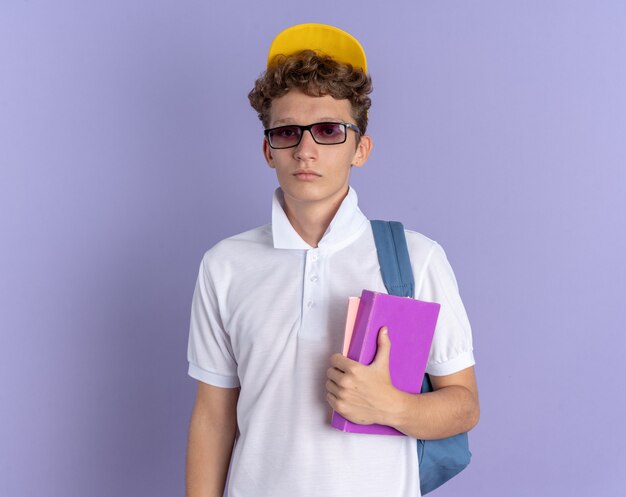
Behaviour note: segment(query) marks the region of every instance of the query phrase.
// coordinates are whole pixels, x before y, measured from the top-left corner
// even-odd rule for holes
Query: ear
[[[268,143],[267,138],[264,138],[263,143],[263,153],[264,157],[270,168],[275,168],[272,154],[272,150]]]
[[[352,165],[356,167],[360,167],[364,166],[367,161],[373,147],[373,143],[371,137],[368,135],[361,136],[359,141],[352,161]]]

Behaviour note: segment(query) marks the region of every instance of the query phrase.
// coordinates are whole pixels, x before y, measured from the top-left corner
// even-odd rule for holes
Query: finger
[[[358,364],[359,363],[348,358],[347,358],[340,354],[334,354],[330,360],[331,365],[341,371],[346,372],[348,371],[350,367],[353,367],[354,363]]]
[[[327,371],[327,378],[335,382],[336,383],[338,383],[345,374],[345,373],[335,368],[329,368]]]
[[[333,410],[338,411],[337,406],[337,398],[331,393],[327,393],[326,395],[326,399],[329,404],[333,409]]]
[[[378,345],[377,352],[375,358],[373,362],[378,363],[376,362],[388,363],[389,359],[391,344],[388,333],[388,328],[385,326],[379,330],[378,337]]]
[[[327,380],[325,385],[327,393],[330,393],[337,398],[338,398],[340,394],[339,391],[340,390],[336,383],[330,380]]]

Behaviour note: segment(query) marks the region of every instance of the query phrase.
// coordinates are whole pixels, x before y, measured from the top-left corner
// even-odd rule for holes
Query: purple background
[[[302,22],[327,22],[354,33],[366,49],[375,86],[370,130],[376,145],[369,164],[352,177],[364,212],[371,217],[396,219],[442,243],[452,263],[473,325],[483,419],[470,437],[474,460],[469,469],[435,494],[441,496],[619,496],[626,486],[624,381],[626,348],[626,2],[615,1],[332,2],[83,1],[1,1],[0,7],[0,494],[4,497],[182,496],[187,426],[196,386],[186,374],[186,349],[191,296],[202,253],[221,238],[268,222],[275,178],[261,156],[261,127],[245,96],[263,67],[269,42],[283,27]]]

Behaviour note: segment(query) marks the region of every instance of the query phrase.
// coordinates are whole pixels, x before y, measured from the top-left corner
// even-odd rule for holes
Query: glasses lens
[[[282,127],[276,128],[268,133],[268,136],[271,146],[277,148],[288,148],[294,146],[300,141],[301,131],[298,126],[284,126]]]
[[[346,138],[346,125],[339,123],[320,123],[313,125],[311,131],[316,142],[323,144],[337,144],[345,142]]]

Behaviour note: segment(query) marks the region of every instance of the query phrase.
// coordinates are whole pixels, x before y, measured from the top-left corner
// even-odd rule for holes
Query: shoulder
[[[421,248],[421,247],[429,249],[438,244],[437,242],[423,234],[419,232],[411,230],[405,228],[405,234],[409,245]]]
[[[419,275],[419,280],[420,284],[426,279],[430,278],[436,280],[441,284],[455,288],[457,287],[457,281],[447,255],[443,247],[436,241],[420,233],[409,230],[405,230],[406,238],[412,265],[414,269]]]
[[[206,270],[217,267],[230,264],[241,260],[245,260],[256,256],[260,253],[272,247],[272,242],[271,225],[268,224],[231,236],[220,241],[205,252],[202,260],[202,264]]]
[[[458,285],[455,274],[444,248],[437,242],[420,233],[409,230],[405,230],[411,261],[416,277],[416,289],[424,289],[424,285],[429,286],[433,289],[437,287],[441,291],[448,293],[458,292]]]
[[[405,233],[408,249],[412,260],[419,261],[423,264],[427,264],[434,258],[440,257],[444,253],[443,249],[439,243],[423,234],[416,231],[405,229]]]

